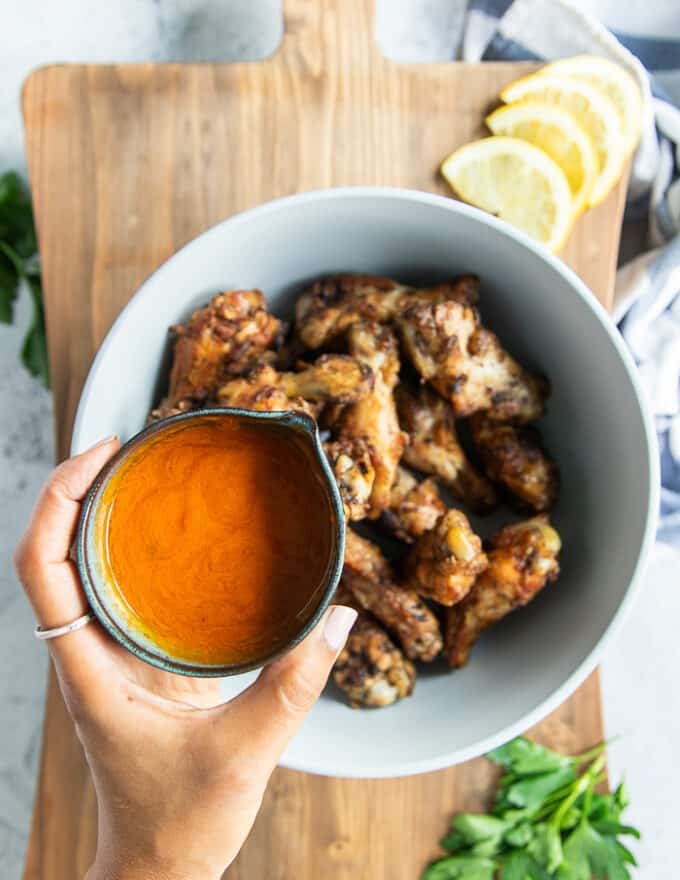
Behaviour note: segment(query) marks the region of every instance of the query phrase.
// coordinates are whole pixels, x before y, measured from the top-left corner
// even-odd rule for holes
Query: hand
[[[192,679],[167,673],[144,663],[116,644],[95,621],[79,630],[48,642],[64,698],[73,718],[92,773],[98,801],[98,842],[95,862],[87,876],[88,880],[211,880],[219,878],[237,854],[255,819],[269,777],[284,749],[324,687],[328,674],[357,615],[353,610],[340,606],[329,609],[315,630],[294,650],[265,669],[252,686],[228,704],[219,705],[218,683],[213,679]],[[41,626],[56,627],[87,613],[88,605],[75,568],[69,557],[81,502],[97,473],[120,445],[114,437],[59,465],[46,484],[15,558],[17,571]]]

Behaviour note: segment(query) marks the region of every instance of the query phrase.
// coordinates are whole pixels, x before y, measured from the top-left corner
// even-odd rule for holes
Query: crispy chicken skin
[[[380,276],[353,274],[340,274],[319,279],[301,293],[296,303],[296,331],[300,340],[310,349],[320,348],[360,319],[387,323],[410,304],[421,302],[442,302],[450,299],[472,304],[477,301],[479,282],[475,276],[466,275],[430,288],[416,289]]]
[[[359,322],[352,325],[348,332],[348,344],[350,355],[373,372],[374,382],[372,389],[354,404],[345,407],[334,419],[333,433],[341,441],[352,441],[369,450],[375,475],[367,513],[369,519],[376,519],[389,504],[390,492],[407,438],[400,429],[393,393],[398,377],[400,364],[397,339],[391,328],[374,322]]]
[[[450,404],[425,385],[416,390],[411,390],[407,385],[402,385],[395,391],[400,423],[409,436],[410,441],[404,451],[403,461],[416,469],[438,477],[442,484],[448,487],[456,498],[476,512],[484,512],[493,508],[497,502],[496,492],[490,482],[471,464],[458,440],[453,410]]]
[[[300,411],[312,416],[316,415],[317,408],[300,396],[289,396],[280,383],[281,374],[267,363],[254,368],[246,377],[234,379],[220,387],[217,393],[218,404],[222,406],[252,410],[278,412],[288,410]]]
[[[435,616],[413,590],[397,585],[393,570],[378,547],[352,530],[347,528],[343,581],[361,607],[372,614],[389,630],[396,634],[407,657],[424,661],[433,660],[442,650],[442,638],[439,623]]]
[[[549,388],[546,381],[527,372],[503,349],[496,335],[481,326],[477,309],[459,302],[448,301],[436,304],[418,304],[408,307],[396,320],[406,353],[422,377],[430,382],[439,393],[450,402],[457,417],[466,416],[485,409],[489,417],[500,420],[533,421],[542,415]]]
[[[347,405],[361,399],[372,390],[374,382],[373,374],[369,366],[349,356],[340,354],[326,354],[317,358],[311,366],[302,362],[300,372],[286,372],[280,373],[281,386],[289,396],[300,396],[312,401],[331,402],[338,405]]]
[[[405,564],[406,577],[404,584],[419,594],[434,599],[445,606],[451,606],[462,600],[471,588],[477,577],[487,567],[487,558],[482,549],[481,539],[475,534],[464,514],[451,508],[438,521],[434,528],[420,537],[410,552]]]
[[[521,426],[489,419],[483,412],[471,416],[470,425],[473,441],[483,463],[486,472],[490,479],[502,484],[519,499],[538,512],[546,511],[555,503],[558,491],[558,468],[543,447],[538,430],[532,426]]]
[[[352,707],[384,707],[412,694],[414,688],[416,673],[413,665],[394,644],[385,631],[366,614],[361,612],[352,629],[345,645],[334,665],[333,680],[346,694]]]
[[[409,544],[434,527],[440,516],[447,510],[440,497],[436,481],[431,477],[420,481],[407,469],[399,467],[391,490],[388,508],[384,511],[382,521],[387,528],[400,540]]]
[[[520,523],[506,526],[491,541],[492,547],[488,554],[488,567],[479,577],[465,599],[447,611],[446,632],[446,652],[449,665],[457,668],[465,665],[472,647],[482,633],[516,608],[527,604],[548,583],[555,580],[559,573],[558,555],[561,547],[559,535],[549,524],[547,516],[543,515]]]
[[[151,411],[147,420],[148,424],[183,413],[193,411],[199,409],[203,403],[193,398],[182,398],[173,406],[166,397],[158,406]]]
[[[305,366],[300,372],[279,372],[267,363],[259,365],[246,376],[232,380],[218,388],[217,397],[220,405],[262,411],[279,411],[289,409],[301,410],[315,416],[318,410],[313,404],[329,401],[341,404],[348,404],[360,398],[372,388],[373,378],[370,368],[345,355],[321,355],[314,364]]]
[[[371,455],[367,447],[360,441],[340,440],[327,441],[324,445],[324,449],[338,486],[346,518],[351,521],[363,520],[368,512],[375,476]]]
[[[170,375],[168,395],[163,403],[165,407],[175,407],[185,399],[203,401],[210,397],[227,377],[242,375],[257,362],[262,353],[276,344],[282,332],[282,323],[267,311],[265,298],[260,290],[233,290],[216,295],[209,304],[197,310],[186,324],[172,327],[176,337],[173,362]]]

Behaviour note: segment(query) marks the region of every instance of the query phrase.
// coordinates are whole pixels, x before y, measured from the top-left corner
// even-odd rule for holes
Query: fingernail
[[[330,648],[334,651],[339,651],[345,643],[352,627],[357,617],[357,611],[349,607],[343,606],[335,606],[331,608],[326,620],[324,628],[324,637]]]
[[[112,442],[113,441],[118,439],[116,434],[114,434],[97,442],[85,451],[90,452],[96,449]]]

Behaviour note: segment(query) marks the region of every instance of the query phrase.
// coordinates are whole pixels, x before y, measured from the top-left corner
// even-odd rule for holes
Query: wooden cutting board
[[[285,40],[276,55],[264,62],[202,65],[56,66],[40,69],[28,77],[23,96],[27,149],[42,258],[59,459],[68,455],[71,426],[80,391],[93,356],[116,315],[146,277],[185,242],[227,216],[276,196],[332,185],[375,184],[402,186],[448,194],[437,170],[441,159],[457,145],[483,134],[482,118],[504,85],[536,67],[529,63],[399,65],[383,58],[373,44],[371,0],[291,0],[286,5]],[[359,781],[322,778],[285,770],[275,772],[256,826],[228,878],[240,880],[414,880],[430,857],[452,811],[485,807],[494,783],[493,769],[482,759],[444,771],[395,780]],[[31,880],[75,880],[87,870],[95,847],[96,805],[84,758],[51,673],[48,690],[42,759],[25,874]],[[602,206],[580,219],[563,256],[606,306],[611,301],[625,190],[623,182]],[[582,751],[602,738],[599,686],[596,673],[557,711],[530,734],[559,749]]]

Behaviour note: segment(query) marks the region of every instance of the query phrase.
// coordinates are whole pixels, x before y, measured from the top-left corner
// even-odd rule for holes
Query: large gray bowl
[[[562,471],[562,494],[554,518],[563,539],[562,577],[525,610],[510,616],[479,642],[466,669],[450,675],[441,667],[420,675],[414,696],[384,711],[352,711],[329,689],[287,751],[283,763],[289,767],[338,776],[395,776],[436,769],[479,755],[532,725],[566,698],[595,666],[606,644],[632,602],[654,534],[658,494],[658,471],[653,426],[644,406],[632,362],[608,316],[578,278],[558,260],[501,221],[452,200],[412,191],[353,188],[307,193],[263,205],[217,225],[180,250],[145,283],[116,321],[95,359],[78,408],[73,437],[74,453],[115,432],[124,440],[140,429],[155,396],[167,347],[167,326],[182,320],[217,291],[231,287],[260,287],[277,313],[288,314],[300,285],[321,274],[343,270],[385,274],[403,280],[432,281],[465,271],[482,276],[482,316],[524,363],[547,374],[554,388],[541,430]],[[224,694],[239,691],[253,675],[229,679]]]

